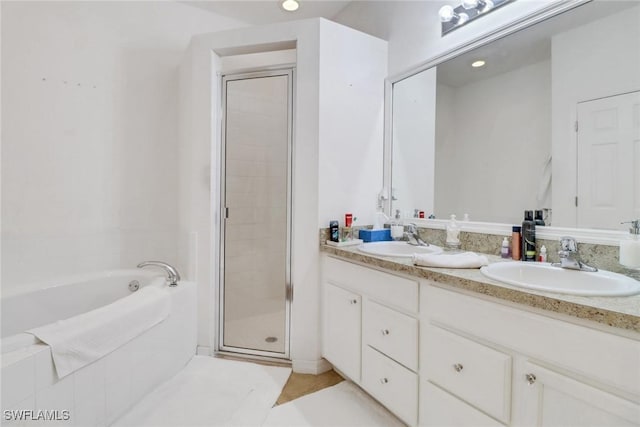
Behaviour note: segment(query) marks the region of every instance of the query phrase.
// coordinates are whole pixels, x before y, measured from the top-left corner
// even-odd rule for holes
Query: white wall
[[[104,269],[133,266],[142,260],[155,258],[175,263],[177,259],[176,234],[179,207],[177,203],[177,168],[178,64],[192,34],[241,26],[242,23],[174,2],[2,2],[2,247],[2,288],[61,275]]]
[[[327,228],[330,220],[338,220],[343,226],[345,213],[351,213],[357,218],[356,225],[373,224],[377,201],[377,195],[383,185],[382,167],[383,162],[384,88],[384,80],[387,75],[387,42],[329,21],[321,20],[319,130],[320,134],[319,157],[319,228]]]
[[[392,202],[392,214],[395,215],[396,208],[401,210],[401,217],[412,217],[416,208],[424,211],[427,217],[434,212],[434,186],[435,170],[434,153],[436,137],[436,99],[440,103],[440,96],[436,97],[436,69],[430,69],[408,79],[403,80],[394,85],[393,108],[393,140],[392,148],[393,152],[392,181],[394,189],[394,194],[397,200]]]
[[[296,42],[296,81],[294,105],[293,212],[292,267],[293,299],[291,315],[291,356],[294,370],[301,372],[317,372],[325,368],[320,354],[320,310],[318,229],[320,213],[325,205],[319,191],[320,183],[335,179],[344,183],[360,172],[354,169],[338,170],[341,175],[334,177],[320,169],[322,153],[334,152],[338,145],[341,149],[354,143],[348,139],[336,141],[337,132],[321,130],[321,125],[351,132],[357,147],[369,149],[372,138],[370,128],[377,126],[374,117],[382,113],[369,104],[373,96],[357,97],[366,92],[378,93],[377,88],[367,86],[373,79],[363,79],[363,75],[384,75],[384,71],[367,69],[384,66],[386,51],[381,50],[380,41],[354,33],[330,22],[315,19],[204,35],[194,38],[181,71],[182,99],[180,170],[180,198],[185,209],[180,211],[180,232],[183,243],[181,257],[199,284],[199,345],[214,346],[213,338],[216,325],[215,284],[218,279],[219,191],[220,181],[218,171],[220,161],[219,96],[216,72],[221,66],[221,58],[216,52],[232,54],[235,49],[272,43],[288,45],[292,40]],[[342,90],[358,76],[363,86],[352,89],[355,94],[336,96],[324,74],[335,78]],[[364,167],[365,177],[377,170],[380,179],[357,188],[373,190],[381,184],[381,167],[372,162]],[[330,109],[344,110],[340,102],[350,102],[351,111],[340,116],[330,115]],[[382,151],[380,139],[372,149]],[[323,84],[327,94],[320,94]],[[349,207],[339,206],[340,212]],[[352,43],[345,37],[353,37]]]
[[[542,209],[537,200],[539,186],[544,166],[551,153],[551,81],[550,62],[546,60],[486,79],[459,87],[438,86],[438,106],[436,151],[436,182],[435,195],[436,217],[445,219],[455,213],[460,219],[464,213],[469,213],[471,219],[494,222],[516,224],[522,221],[524,210]]]
[[[552,41],[552,104],[553,174],[553,211],[554,225],[561,226],[576,226],[576,210],[573,198],[577,195],[576,181],[576,135],[573,127],[577,116],[577,102],[585,101],[640,90],[640,6],[632,8],[555,36]]]

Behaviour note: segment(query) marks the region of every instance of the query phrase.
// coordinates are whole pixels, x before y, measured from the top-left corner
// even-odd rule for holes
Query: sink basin
[[[405,257],[410,258],[414,254],[430,254],[441,253],[443,250],[439,247],[434,245],[424,246],[415,246],[403,241],[385,241],[381,242],[376,242],[364,243],[357,248],[362,252],[374,255],[382,256]]]
[[[626,296],[640,293],[640,282],[623,275],[603,270],[596,272],[587,272],[564,269],[545,263],[515,262],[502,262],[493,264],[481,268],[481,272],[489,278],[515,286],[534,290],[585,296]]]

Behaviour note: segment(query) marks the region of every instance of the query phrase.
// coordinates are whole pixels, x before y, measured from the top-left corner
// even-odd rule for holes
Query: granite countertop
[[[589,297],[537,291],[515,287],[490,279],[482,274],[479,269],[459,269],[433,268],[414,266],[409,258],[375,256],[358,251],[356,247],[336,247],[321,244],[321,251],[345,259],[437,282],[453,287],[532,307],[596,322],[623,329],[640,332],[640,294],[626,297]],[[494,255],[487,255],[490,262],[504,262],[506,261]]]

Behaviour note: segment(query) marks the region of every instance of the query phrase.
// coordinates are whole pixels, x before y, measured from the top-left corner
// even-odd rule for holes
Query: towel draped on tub
[[[171,310],[171,299],[168,290],[151,286],[147,286],[134,293],[107,305],[80,315],[26,331],[50,346],[57,375],[61,378],[101,358],[167,318]]]

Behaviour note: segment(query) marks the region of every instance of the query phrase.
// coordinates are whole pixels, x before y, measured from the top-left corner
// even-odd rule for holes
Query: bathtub
[[[1,318],[2,386],[2,425],[22,425],[13,417],[25,414],[19,411],[33,411],[27,416],[47,414],[57,418],[59,423],[72,425],[101,426],[109,425],[160,383],[175,375],[196,353],[196,287],[194,283],[181,281],[177,287],[167,287],[164,278],[156,272],[137,269],[112,271],[69,278],[20,288],[17,292],[4,292],[0,301]],[[142,286],[155,286],[167,288],[171,297],[171,312],[168,318],[102,358],[60,380],[56,376],[49,347],[23,331],[75,316],[115,302],[132,294],[128,284],[135,280]]]

